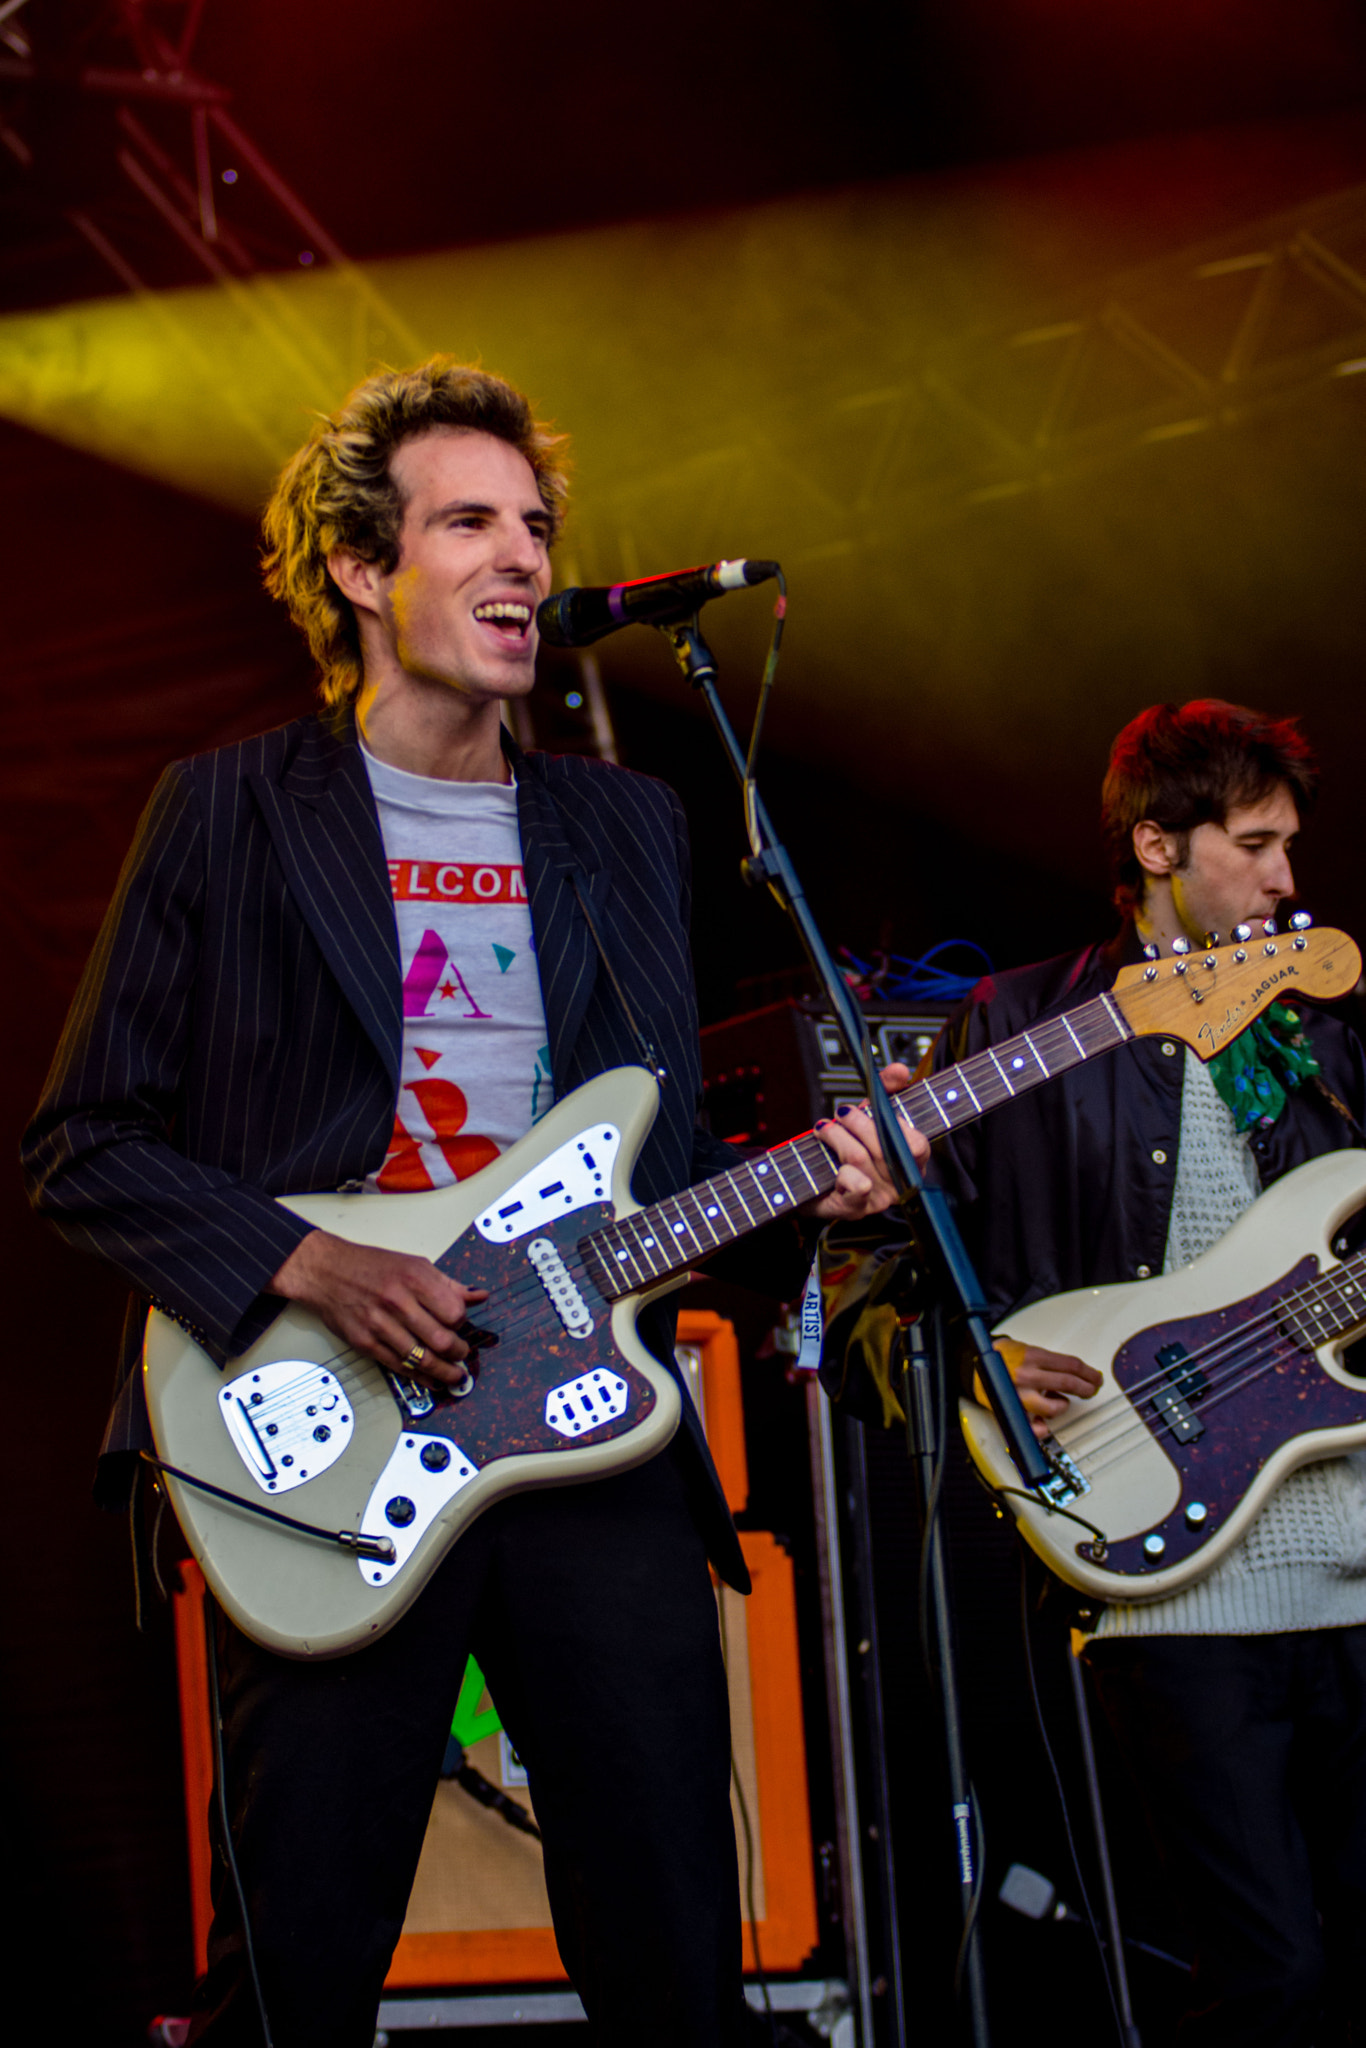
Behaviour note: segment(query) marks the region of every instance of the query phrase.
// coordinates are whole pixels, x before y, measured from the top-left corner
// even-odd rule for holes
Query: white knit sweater
[[[1182,1592],[1161,1601],[1111,1606],[1103,1612],[1096,1637],[1180,1634],[1260,1634],[1366,1623],[1366,1451],[1299,1468],[1274,1492],[1244,1538],[1213,1571]],[[1254,1159],[1203,1063],[1188,1048],[1182,1097],[1179,1152],[1164,1270],[1176,1271],[1216,1243],[1260,1191]]]

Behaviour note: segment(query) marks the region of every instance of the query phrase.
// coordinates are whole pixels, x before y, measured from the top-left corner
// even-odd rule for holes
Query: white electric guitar
[[[837,1166],[810,1132],[647,1209],[630,1196],[631,1173],[657,1109],[656,1084],[642,1068],[607,1072],[553,1107],[518,1144],[468,1181],[420,1194],[309,1194],[285,1202],[302,1219],[354,1242],[421,1254],[488,1298],[473,1311],[474,1379],[462,1396],[429,1392],[344,1349],[316,1316],[289,1306],[254,1347],[221,1373],[181,1326],[159,1311],[150,1315],[144,1350],[145,1389],[163,1478],[192,1552],[225,1610],[256,1641],[290,1656],[333,1657],[375,1639],[410,1606],[465,1525],[497,1499],[526,1487],[580,1481],[645,1462],[667,1443],[680,1417],[678,1385],[638,1339],[635,1323],[642,1301],[679,1284],[707,1254],[831,1189]],[[1278,996],[1332,999],[1356,982],[1361,956],[1345,934],[1324,930],[1123,969],[1112,991],[901,1093],[900,1111],[933,1137],[1138,1034],[1172,1034],[1209,1058]]]
[[[1063,1581],[1098,1599],[1139,1603],[1179,1591],[1207,1572],[1240,1539],[1274,1487],[1296,1467],[1366,1444],[1366,1378],[1349,1375],[1340,1362],[1344,1348],[1366,1330],[1366,1252],[1341,1260],[1332,1245],[1345,1220],[1366,1205],[1366,1151],[1344,1150],[1325,1155],[1287,1174],[1253,1204],[1214,1247],[1182,1270],[1159,1279],[1076,1290],[1038,1302],[1006,1319],[995,1335],[1080,1357],[1100,1371],[1104,1382],[1094,1397],[1074,1403],[1044,1443],[1054,1470],[1040,1500],[1022,1490],[994,1415],[968,1400],[959,1408],[971,1455],[991,1486],[1001,1488],[1028,1541]]]

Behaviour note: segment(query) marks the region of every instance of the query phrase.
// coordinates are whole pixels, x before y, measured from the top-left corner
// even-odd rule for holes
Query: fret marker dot
[[[655,1241],[653,1237],[645,1237],[642,1241],[645,1248],[654,1248]]]
[[[1023,1068],[1024,1062],[1022,1057],[1017,1056],[1012,1061],[1012,1068],[1017,1071]]]
[[[685,1222],[678,1222],[673,1227],[676,1234],[682,1234],[686,1228]]]
[[[616,1255],[620,1262],[625,1262],[628,1257],[628,1253],[624,1250],[619,1250]]]
[[[774,1200],[775,1206],[782,1203],[785,1198],[780,1192],[773,1198]]]
[[[712,1204],[705,1209],[704,1214],[708,1217],[715,1217],[718,1213],[718,1207]]]
[[[766,1164],[762,1164],[757,1167],[756,1172],[758,1176],[766,1175],[769,1170]]]
[[[950,1090],[946,1092],[946,1100],[953,1103],[958,1097],[958,1090]]]

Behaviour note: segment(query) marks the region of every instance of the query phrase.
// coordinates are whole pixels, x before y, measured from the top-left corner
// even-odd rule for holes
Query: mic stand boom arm
[[[848,1052],[861,1072],[885,1160],[904,1197],[914,1192],[959,1306],[982,1383],[1025,1486],[1035,1487],[1050,1477],[1050,1469],[999,1351],[993,1345],[980,1285],[942,1188],[927,1185],[912,1155],[899,1119],[873,1065],[873,1052],[862,1014],[845,979],[828,952],[787,851],[775,837],[763,800],[750,784],[749,822],[757,844],[746,865],[747,878],[769,884],[790,916],[833,1011]],[[717,690],[715,664],[694,617],[689,623],[657,627],[669,642],[688,682],[702,693],[725,752],[742,786],[749,782],[747,764]]]

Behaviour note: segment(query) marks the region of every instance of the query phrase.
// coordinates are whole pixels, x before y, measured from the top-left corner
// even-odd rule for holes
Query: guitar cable
[[[1031,1624],[1028,1571],[1031,1554],[1017,1531],[1019,1558],[1020,1620],[1027,1679],[1035,1723],[1054,1786],[1070,1859],[1085,1920],[1095,1945],[1108,1996],[1119,2048],[1131,2048],[1131,2038],[1123,2023],[1109,1959],[1092,1903],[1074,1830],[1070,1805],[1057,1758],[1049,1735],[1037,1678]]]
[[[280,1525],[294,1532],[339,1546],[363,1558],[371,1558],[383,1563],[393,1563],[396,1555],[394,1544],[387,1537],[366,1535],[348,1530],[334,1530],[305,1522],[215,1484],[170,1464],[144,1448],[138,1455],[157,1472],[174,1478],[227,1503]]]

